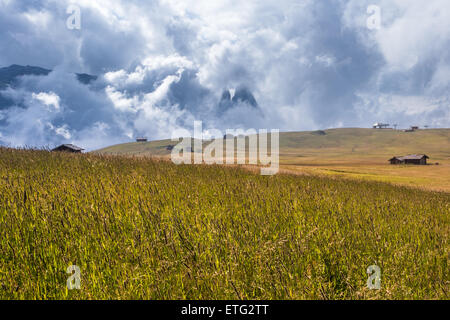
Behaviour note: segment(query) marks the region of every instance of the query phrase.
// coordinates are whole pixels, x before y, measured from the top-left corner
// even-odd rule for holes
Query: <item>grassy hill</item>
[[[390,130],[380,130],[357,128],[344,128],[305,132],[292,132],[280,133],[280,154],[286,156],[294,155],[302,156],[320,153],[325,159],[342,157],[342,155],[368,158],[373,157],[384,158],[407,153],[426,153],[432,154],[436,160],[450,160],[450,129],[421,130],[413,132],[406,132]],[[177,144],[169,140],[160,140],[141,143],[134,142],[116,145],[96,151],[103,154],[164,155],[169,155],[170,151],[165,147]]]
[[[0,148],[0,299],[350,299],[448,299],[448,237],[450,194],[395,186],[383,183],[286,174],[263,176],[238,167],[177,165],[170,162],[138,157],[119,157],[20,150]],[[67,269],[72,264],[81,268],[81,290],[67,290]],[[367,267],[377,265],[381,270],[381,290],[367,289]]]
[[[369,180],[375,180],[450,192],[450,129],[434,129],[409,132],[390,130],[380,130],[357,128],[345,128],[306,132],[292,132],[280,133],[280,164],[283,169],[305,174],[328,175]],[[101,154],[115,154],[169,157],[170,153],[167,147],[177,144],[169,140],[161,140],[142,143],[127,143],[108,147],[94,152]],[[390,166],[387,160],[393,156],[426,153],[430,158],[430,163],[437,163],[441,164],[423,167],[411,166]]]

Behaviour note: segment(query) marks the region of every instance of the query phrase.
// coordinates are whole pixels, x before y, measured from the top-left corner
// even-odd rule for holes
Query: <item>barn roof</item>
[[[71,149],[75,151],[80,151],[84,150],[84,149],[72,144],[63,144],[53,149],[54,150],[59,149],[65,147]]]

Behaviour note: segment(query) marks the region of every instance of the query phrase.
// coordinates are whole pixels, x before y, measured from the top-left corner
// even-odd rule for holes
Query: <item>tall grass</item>
[[[448,267],[450,194],[427,192],[375,182],[362,182],[319,177],[286,175],[262,176],[243,169],[217,166],[174,165],[169,162],[135,158],[78,155],[2,148],[0,155],[0,299],[316,299],[448,299],[449,283]],[[81,290],[68,290],[66,286],[68,265],[78,265],[81,269]],[[374,264],[381,268],[381,290],[367,289],[367,267]]]

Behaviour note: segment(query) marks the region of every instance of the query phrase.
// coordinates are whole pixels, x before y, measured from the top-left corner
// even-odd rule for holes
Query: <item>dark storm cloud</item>
[[[45,1],[0,0],[0,66],[14,64],[35,65],[54,70],[48,77],[23,77],[20,87],[8,88],[1,94],[17,105],[0,112],[0,142],[14,144],[43,144],[65,142],[77,142],[91,149],[121,141],[125,142],[137,135],[146,135],[150,138],[168,138],[174,129],[192,127],[194,119],[203,120],[206,127],[228,128],[245,127],[301,130],[345,126],[368,126],[377,121],[395,122],[406,126],[412,123],[450,126],[448,89],[450,84],[450,6],[446,0],[430,0],[425,8],[413,0],[374,1],[346,0],[316,1],[208,1],[204,0],[126,1]],[[71,2],[81,7],[81,30],[66,29],[67,7]],[[369,30],[366,25],[368,5],[375,3],[381,8],[382,27],[378,30]],[[231,95],[242,87],[256,100],[238,101],[221,110],[221,98],[225,91]],[[98,80],[89,85],[81,84],[72,74],[82,72],[98,75]]]

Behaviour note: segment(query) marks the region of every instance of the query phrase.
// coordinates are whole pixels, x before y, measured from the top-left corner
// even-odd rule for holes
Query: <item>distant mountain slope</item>
[[[33,66],[21,66],[16,64],[6,67],[0,68],[0,89],[2,89],[9,85],[12,85],[18,77],[26,75],[47,75],[52,71],[50,70]]]
[[[450,159],[450,129],[439,129],[421,130],[414,132],[406,132],[390,130],[381,130],[358,128],[344,128],[305,132],[290,132],[280,133],[280,157],[297,157],[314,156],[325,159],[338,159],[342,157],[360,159],[382,159],[387,161],[387,157],[411,153],[421,153],[430,154],[431,160]],[[155,155],[162,156],[171,154],[168,146],[177,144],[169,140],[161,140],[142,143],[134,142],[111,146],[97,151],[97,153],[112,154],[143,155]]]
[[[18,78],[22,76],[28,75],[43,76],[47,76],[52,70],[34,66],[22,66],[14,64],[8,67],[0,68],[0,90],[3,90],[9,86],[14,87],[16,86]],[[86,74],[78,74],[77,72],[76,76],[79,82],[84,84],[88,84],[97,79],[97,76]],[[8,107],[14,103],[11,100],[4,96],[0,92],[0,110]]]
[[[52,70],[34,66],[22,66],[14,64],[12,66],[0,68],[0,89],[4,88],[8,85],[12,85],[16,81],[18,77],[26,75],[30,75],[45,76],[49,74]],[[77,73],[76,75],[78,80],[84,84],[88,84],[92,81],[94,81],[98,78],[96,76],[83,73]]]
[[[450,192],[450,129],[421,130],[414,132],[406,132],[390,130],[383,130],[348,128],[346,129],[334,129],[309,132],[294,132],[280,133],[280,169],[299,174],[334,176],[334,177],[380,181],[428,189],[429,190]],[[170,146],[176,144],[170,140],[162,140],[143,143],[129,143],[111,146],[95,152],[103,154],[144,155],[170,157]],[[392,156],[426,153],[429,157],[429,166],[416,166],[390,165],[388,161]]]
[[[259,109],[258,103],[253,95],[250,90],[245,87],[241,86],[236,89],[232,98],[231,94],[229,90],[224,90],[222,94],[221,98],[219,102],[218,109],[219,114],[221,114],[232,108],[233,108],[240,104],[244,104],[248,105],[253,108]]]
[[[98,77],[96,76],[83,73],[81,74],[77,73],[76,75],[78,80],[79,81],[84,84],[89,84],[93,81],[97,80]]]

